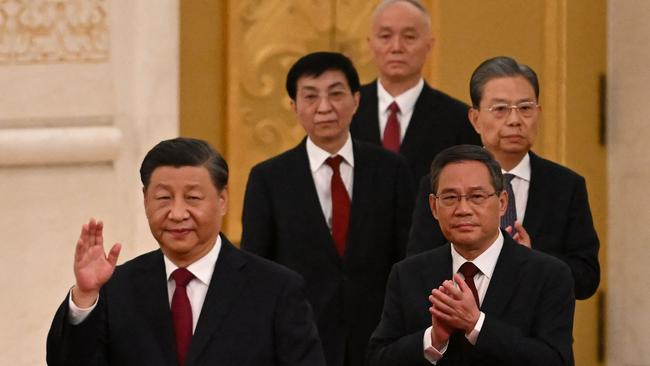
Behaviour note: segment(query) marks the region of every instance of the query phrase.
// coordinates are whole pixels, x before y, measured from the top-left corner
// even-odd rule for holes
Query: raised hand
[[[72,291],[72,300],[78,306],[84,308],[91,306],[98,297],[100,288],[106,283],[113,273],[122,246],[118,243],[114,244],[106,256],[103,245],[103,222],[91,218],[87,224],[82,225],[81,233],[75,249],[74,268],[76,283]]]
[[[520,221],[515,221],[514,225],[514,229],[512,226],[509,226],[505,229],[507,233],[511,235],[516,242],[526,247],[531,248],[531,240],[529,235],[522,225]],[[514,236],[513,233],[513,229],[514,231]]]

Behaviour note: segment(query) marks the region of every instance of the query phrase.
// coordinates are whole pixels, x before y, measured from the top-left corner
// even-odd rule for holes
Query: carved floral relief
[[[70,62],[94,62],[107,60],[109,53],[109,38],[107,14],[107,0],[0,0],[0,64],[24,64]]]

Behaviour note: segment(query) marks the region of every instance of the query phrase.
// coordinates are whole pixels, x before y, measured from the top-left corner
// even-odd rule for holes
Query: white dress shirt
[[[222,241],[219,235],[212,249],[204,256],[187,267],[187,268],[195,277],[187,284],[186,289],[192,310],[193,322],[193,331],[195,330],[214,270],[215,264],[220,252]],[[78,324],[85,320],[90,313],[97,305],[98,298],[90,308],[80,308],[76,306],[72,300],[72,291],[70,291],[69,298],[69,310],[68,319],[71,324]],[[171,301],[176,286],[174,281],[171,277],[172,272],[178,268],[174,263],[163,255],[167,280],[168,298],[171,309]]]
[[[353,178],[353,170],[354,164],[352,140],[348,133],[348,139],[338,152],[331,154],[319,147],[308,137],[306,143],[306,148],[310,166],[321,208],[328,227],[332,229],[332,210],[331,187],[331,179],[333,172],[331,167],[324,162],[329,158],[338,155],[342,156],[343,160],[339,168],[342,179],[351,201],[352,200]]]
[[[475,276],[474,281],[479,299],[479,304],[482,304],[495,268],[499,255],[504,243],[504,239],[500,230],[498,230],[498,235],[496,240],[481,254],[471,262],[480,270]],[[424,357],[433,364],[442,358],[447,348],[445,345],[442,350],[438,350],[432,347],[431,338],[432,327],[428,327],[425,332],[423,339]],[[468,261],[457,252],[453,243],[451,244],[452,267],[452,273],[457,273],[464,279],[463,273],[457,272],[461,266]],[[481,310],[479,318],[473,329],[470,333],[464,335],[473,346],[476,342],[485,319],[485,315]]]
[[[424,85],[424,80],[422,79],[413,87],[407,90],[398,96],[394,97],[389,94],[378,79],[377,82],[378,109],[380,136],[382,139],[390,112],[387,108],[395,101],[399,107],[399,111],[397,115],[400,127],[400,142],[403,141],[406,131],[411,119],[414,110],[415,104],[423,89]]]
[[[502,170],[502,173],[507,173],[515,175],[511,182],[515,198],[517,221],[523,223],[527,203],[530,184],[531,172],[530,157],[528,152],[515,167],[509,171]]]

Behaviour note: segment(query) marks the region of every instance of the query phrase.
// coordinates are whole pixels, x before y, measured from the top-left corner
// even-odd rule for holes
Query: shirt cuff
[[[474,327],[469,333],[465,334],[466,339],[473,345],[475,345],[477,341],[481,329],[485,319],[485,314],[481,311],[480,314],[479,318]]]
[[[436,348],[432,347],[431,336],[432,327],[428,327],[425,331],[423,338],[424,358],[432,364],[435,365],[443,356],[448,346],[448,341],[443,348],[439,352]]]
[[[69,293],[68,303],[69,307],[68,318],[68,322],[73,325],[77,325],[84,321],[96,306],[98,302],[98,297],[95,301],[90,307],[86,308],[80,308],[73,302],[72,297],[72,289]]]

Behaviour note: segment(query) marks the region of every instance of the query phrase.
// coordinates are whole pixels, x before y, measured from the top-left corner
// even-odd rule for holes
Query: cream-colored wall
[[[647,333],[650,328],[650,272],[647,268],[650,257],[650,200],[648,189],[650,182],[650,149],[647,144],[650,139],[650,36],[650,2],[643,0],[609,1],[608,50],[608,145],[609,221],[608,225],[609,239],[607,272],[609,277],[607,348],[608,352],[608,366],[650,365],[650,338]]]
[[[86,0],[83,7],[75,7],[79,2],[65,0],[19,1],[0,1],[0,213],[0,251],[0,313],[4,314],[0,334],[0,365],[45,365],[45,338],[54,312],[73,282],[72,255],[81,224],[91,216],[104,219],[107,243],[119,241],[125,245],[120,262],[157,246],[150,237],[144,216],[137,170],[144,153],[158,140],[177,135],[178,126],[178,2],[174,0]],[[30,17],[20,16],[30,11]]]

